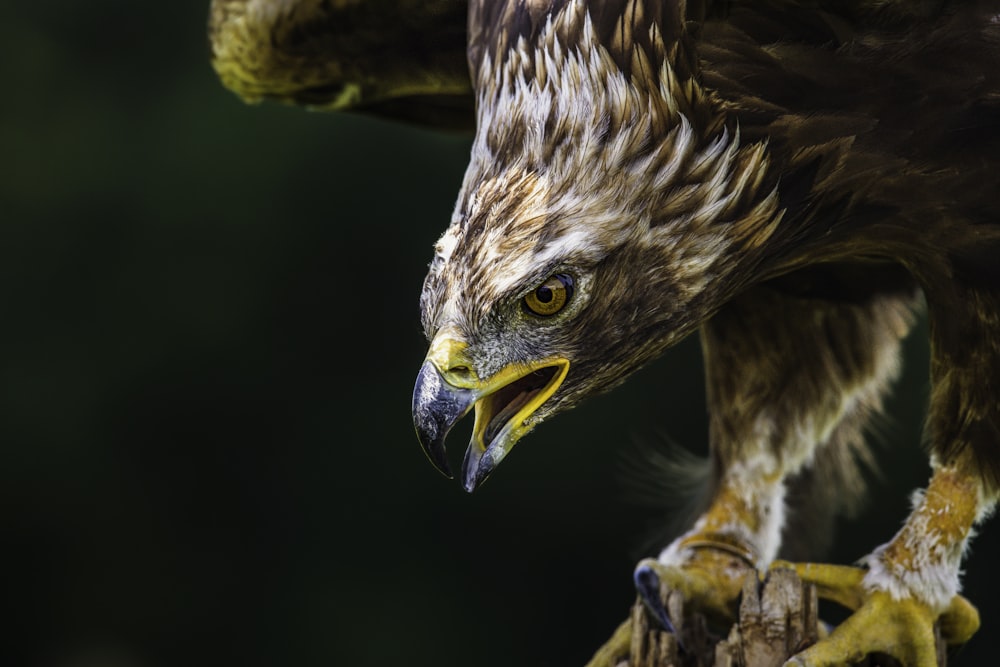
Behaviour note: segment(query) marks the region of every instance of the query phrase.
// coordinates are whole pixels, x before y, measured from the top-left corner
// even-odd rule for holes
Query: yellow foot
[[[661,589],[679,592],[687,603],[713,617],[723,621],[736,620],[736,602],[748,574],[756,573],[753,556],[748,550],[729,541],[711,536],[684,539],[681,547],[691,551],[691,556],[679,565],[666,565],[655,559],[644,559],[636,566],[635,581],[638,592],[655,616],[659,617],[663,607],[660,598]]]
[[[792,567],[803,581],[815,584],[819,597],[831,600],[855,612],[828,636],[786,662],[785,667],[836,667],[861,661],[869,654],[878,653],[889,655],[908,667],[935,667],[938,663],[934,627],[938,623],[942,638],[949,645],[967,642],[979,627],[978,611],[964,598],[956,595],[944,612],[936,613],[926,604],[913,599],[894,599],[888,592],[866,591],[862,585],[866,570],[846,566],[776,562],[771,567]]]

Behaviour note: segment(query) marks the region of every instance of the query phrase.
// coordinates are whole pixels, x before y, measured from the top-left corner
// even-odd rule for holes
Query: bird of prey
[[[471,411],[476,421],[459,477],[466,490],[476,490],[536,425],[616,385],[680,340],[696,333],[704,351],[713,480],[712,502],[689,530],[635,569],[637,585],[664,582],[707,610],[731,614],[745,574],[774,566],[781,544],[789,479],[820,467],[852,494],[867,432],[900,369],[900,344],[922,311],[929,322],[932,384],[924,435],[932,473],[901,529],[857,566],[790,563],[825,596],[854,610],[832,633],[785,663],[813,667],[852,663],[875,651],[911,667],[935,666],[934,624],[952,644],[966,641],[978,629],[978,612],[959,593],[962,558],[975,527],[992,511],[1000,490],[1000,0],[213,0],[210,21],[213,62],[223,83],[248,100],[277,99],[309,107],[370,113],[443,128],[474,128],[470,161],[450,223],[435,246],[420,301],[429,350],[416,379],[412,407],[418,439],[436,468],[451,475],[444,444],[450,427]]]

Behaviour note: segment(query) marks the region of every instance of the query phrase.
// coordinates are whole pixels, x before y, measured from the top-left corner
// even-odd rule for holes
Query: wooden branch
[[[685,601],[677,591],[661,590],[662,599],[677,630],[676,635],[663,630],[649,614],[639,598],[633,605],[629,619],[622,623],[605,645],[599,649],[587,667],[779,667],[790,657],[828,634],[828,628],[819,618],[818,600],[815,586],[803,583],[792,569],[774,569],[761,582],[756,575],[748,576],[743,586],[737,621],[728,627],[713,621],[697,610],[686,608]],[[901,667],[897,661],[887,656],[872,656],[853,667]],[[947,667],[945,645],[936,629],[939,667]]]

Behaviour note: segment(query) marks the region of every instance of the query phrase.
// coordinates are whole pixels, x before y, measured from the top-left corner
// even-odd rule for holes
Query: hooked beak
[[[417,437],[426,455],[442,474],[452,477],[446,454],[445,440],[450,429],[474,407],[475,419],[472,437],[463,462],[462,481],[466,491],[472,492],[484,481],[511,449],[535,425],[528,420],[560,386],[568,373],[569,361],[560,357],[510,364],[488,378],[480,380],[465,352],[465,344],[445,335],[436,338],[418,374],[413,394],[412,411]]]

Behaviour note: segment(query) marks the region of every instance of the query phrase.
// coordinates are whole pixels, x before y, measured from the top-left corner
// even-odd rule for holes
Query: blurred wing
[[[212,64],[224,86],[250,104],[270,99],[314,109],[359,112],[432,127],[464,130],[474,128],[474,107],[466,57],[467,3],[463,0],[212,0],[208,27]]]

